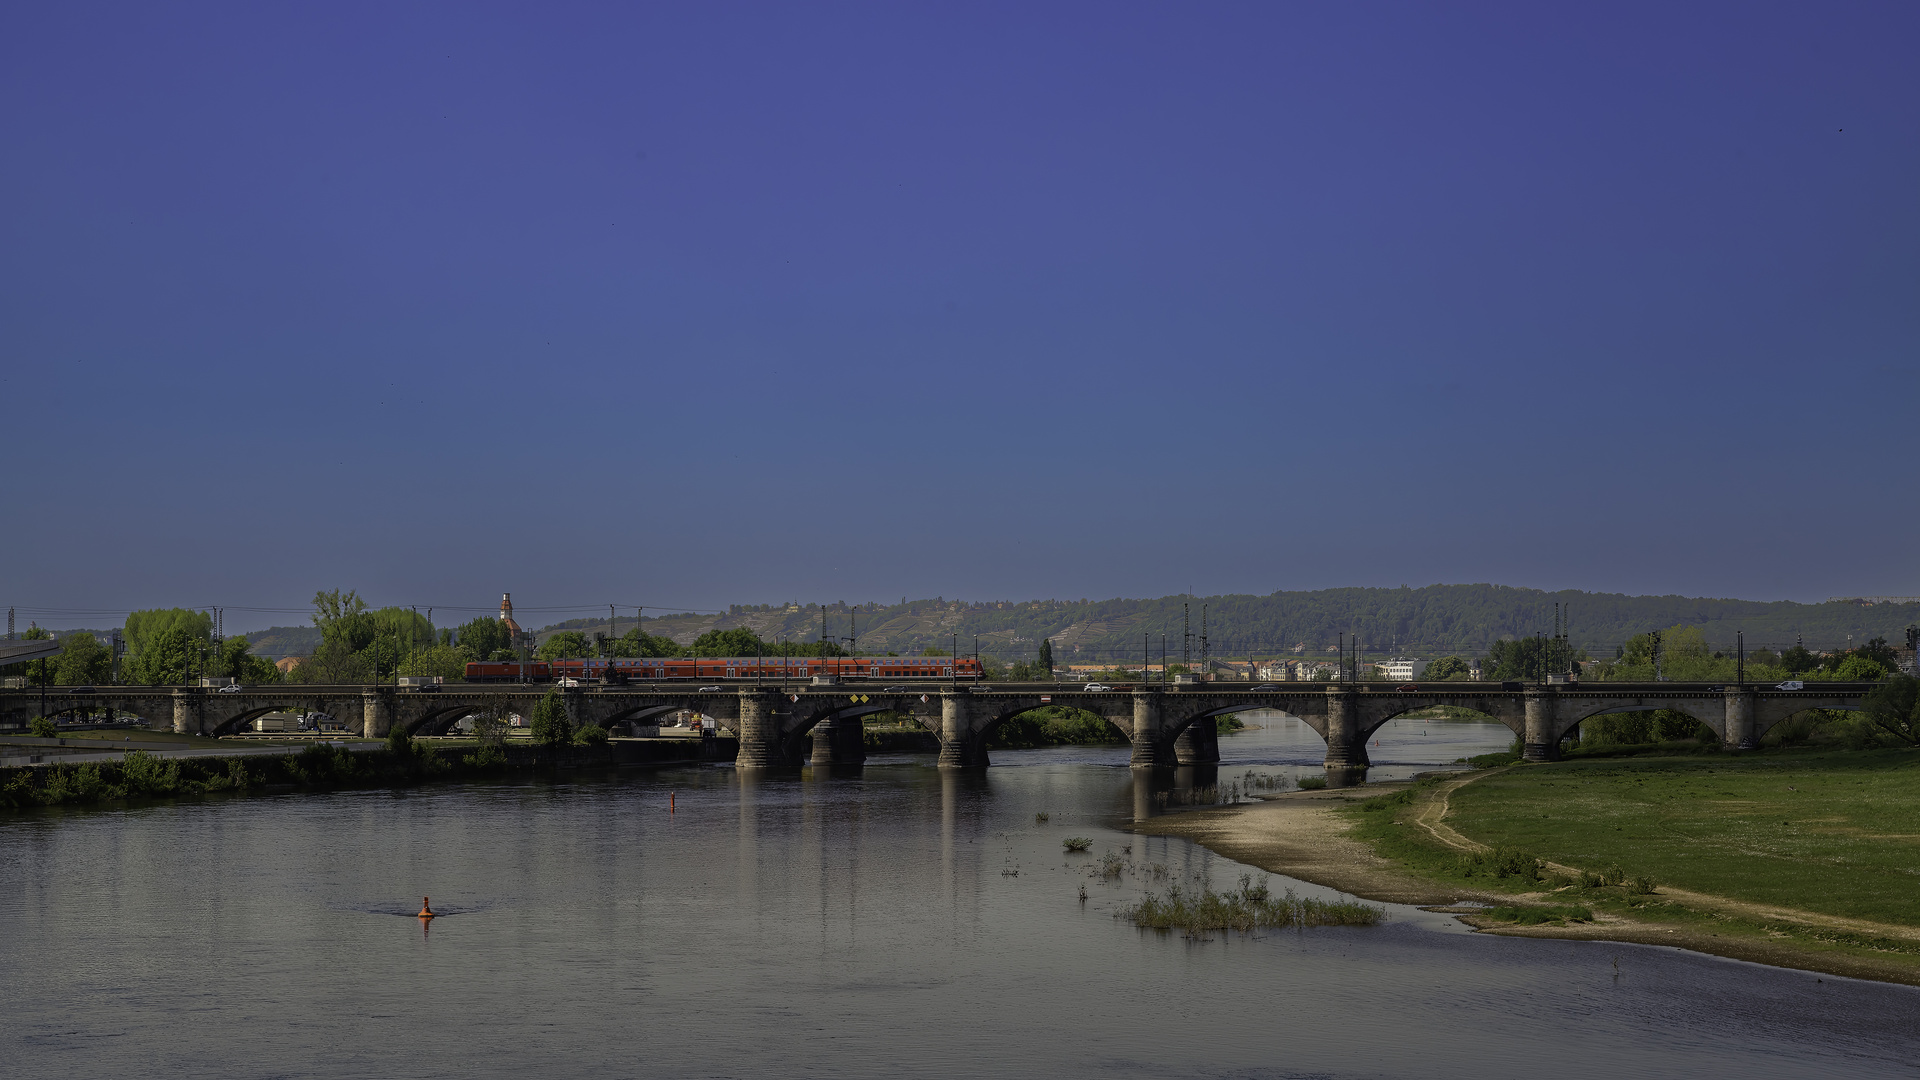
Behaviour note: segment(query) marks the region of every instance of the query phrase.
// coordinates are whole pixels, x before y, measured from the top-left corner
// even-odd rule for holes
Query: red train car
[[[983,666],[971,657],[797,657],[564,659],[523,664],[516,662],[481,662],[466,665],[467,681],[546,682],[561,678],[604,682],[643,681],[752,679],[801,680],[820,676],[872,680],[981,679]]]
[[[469,662],[465,667],[465,680],[469,682],[548,682],[553,678],[548,661],[535,661],[524,663],[513,661]]]

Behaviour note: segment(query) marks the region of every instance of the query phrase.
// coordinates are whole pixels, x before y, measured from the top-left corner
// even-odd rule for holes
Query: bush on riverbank
[[[1264,877],[1256,884],[1249,875],[1241,875],[1238,889],[1217,893],[1205,887],[1195,894],[1177,885],[1171,886],[1164,898],[1152,893],[1116,913],[1116,917],[1129,920],[1139,927],[1160,930],[1181,930],[1190,936],[1203,936],[1213,931],[1237,930],[1245,933],[1259,928],[1302,928],[1324,926],[1373,926],[1384,920],[1384,909],[1351,901],[1328,901],[1297,897],[1290,889],[1278,897],[1271,894]]]

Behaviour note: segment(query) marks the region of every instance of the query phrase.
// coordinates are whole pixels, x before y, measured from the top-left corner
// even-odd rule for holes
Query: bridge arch
[[[1050,702],[1043,702],[1036,697],[1028,701],[1020,701],[1002,705],[978,728],[978,737],[983,745],[1015,718],[1024,714],[1056,706]],[[1058,706],[1095,716],[1117,734],[1121,741],[1131,741],[1132,713],[1128,711],[1126,724],[1103,712],[1085,708],[1082,703],[1062,704]]]
[[[1684,699],[1660,704],[1638,704],[1626,705],[1602,703],[1591,707],[1568,710],[1573,715],[1559,717],[1560,731],[1556,733],[1556,739],[1563,738],[1586,721],[1605,717],[1639,713],[1666,712],[1676,713],[1689,717],[1711,732],[1715,738],[1725,743],[1726,735],[1724,710],[1685,706],[1693,703]]]
[[[1389,722],[1405,717],[1412,713],[1434,708],[1450,708],[1463,710],[1489,722],[1500,724],[1513,732],[1516,737],[1524,737],[1524,716],[1503,715],[1452,702],[1429,701],[1425,702],[1409,702],[1369,718],[1361,726],[1360,731],[1363,738],[1370,738]]]
[[[1756,743],[1773,730],[1810,712],[1822,711],[1829,712],[1861,712],[1861,705],[1846,703],[1824,703],[1819,705],[1809,705],[1788,711],[1783,707],[1770,709],[1765,707],[1757,709],[1753,721],[1752,737]]]
[[[260,706],[256,703],[250,703],[248,707],[223,718],[208,717],[205,728],[206,734],[215,737],[237,733],[255,720],[272,713],[280,712],[302,716],[310,710],[305,706],[295,702],[284,701],[268,706]]]
[[[461,720],[468,716],[486,712],[489,707],[470,702],[460,703],[429,708],[420,715],[406,720],[402,724],[410,736],[419,735],[437,736],[446,734]]]

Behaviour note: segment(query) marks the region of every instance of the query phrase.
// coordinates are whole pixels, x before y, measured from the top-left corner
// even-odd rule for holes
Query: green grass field
[[[1615,866],[1683,889],[1841,916],[1920,926],[1920,753],[1905,751],[1846,752],[1801,750],[1757,754],[1576,760],[1504,771],[1455,791],[1447,822],[1464,835],[1493,846],[1510,845],[1575,868],[1597,870]]]
[[[1355,803],[1356,832],[1381,854],[1423,874],[1497,892],[1527,892],[1576,884],[1519,871],[1536,857],[1623,883],[1584,895],[1625,909],[1650,902],[1627,886],[1636,878],[1714,896],[1890,924],[1920,927],[1920,751],[1785,749],[1736,755],[1688,753],[1579,758],[1556,763],[1510,768],[1459,787],[1451,793],[1446,823],[1462,835],[1496,849],[1496,856],[1463,857],[1411,822],[1444,789],[1438,776],[1402,791]]]

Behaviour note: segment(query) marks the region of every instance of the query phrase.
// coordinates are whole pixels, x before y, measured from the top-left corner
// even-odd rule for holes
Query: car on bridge
[[[221,693],[237,693],[244,689],[239,683],[229,683],[218,688],[216,692]]]
[[[723,692],[724,687],[717,685],[708,685],[698,688],[697,692],[704,693],[714,693]]]
[[[1114,689],[1111,686],[1097,683],[1088,683],[1082,688],[1086,692],[1105,692]]]
[[[1776,689],[1782,690],[1795,691],[1804,689],[1804,682],[1800,680],[1788,680],[1777,685]]]
[[[1270,684],[1261,684],[1249,688],[1250,692],[1269,691],[1277,691],[1277,687]]]

